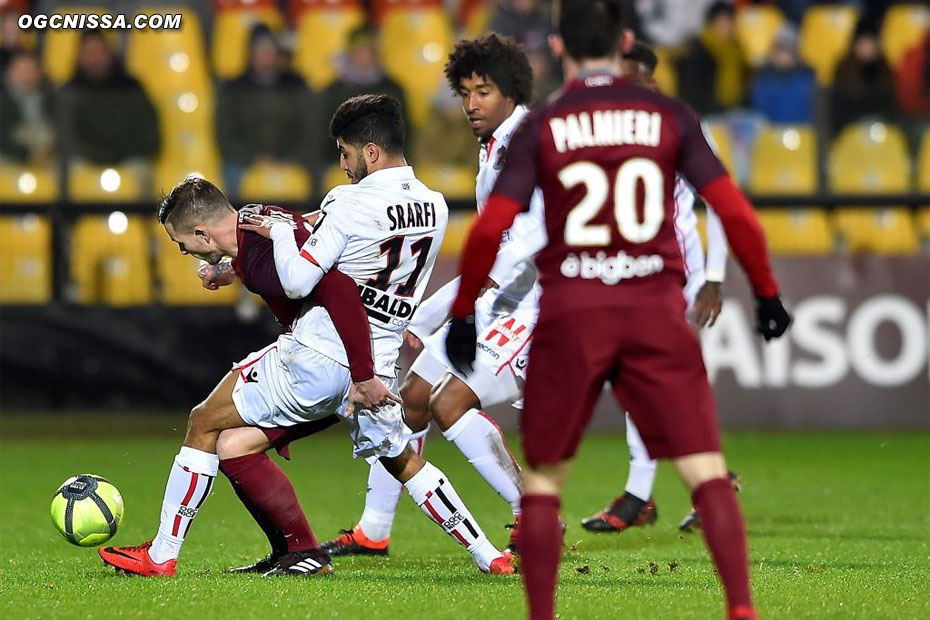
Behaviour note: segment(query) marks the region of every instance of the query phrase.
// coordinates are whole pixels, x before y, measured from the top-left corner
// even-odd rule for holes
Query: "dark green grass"
[[[155,532],[166,472],[177,449],[181,420],[172,418],[116,423],[98,419],[93,425],[103,437],[67,439],[63,426],[48,419],[5,419],[0,450],[0,615],[4,618],[266,618],[276,616],[336,618],[516,618],[525,613],[520,579],[480,575],[466,554],[403,497],[388,559],[339,559],[333,577],[311,580],[223,575],[223,568],[254,560],[266,552],[263,539],[222,479],[193,526],[175,580],[150,580],[118,576],[103,567],[94,550],[69,546],[53,529],[47,513],[52,492],[69,475],[86,472],[104,475],[118,485],[126,501],[126,515],[115,544],[136,544]],[[728,459],[746,482],[741,499],[749,528],[755,596],[764,618],[930,618],[930,437],[925,434],[874,434],[739,434],[727,438]],[[560,575],[559,609],[562,618],[722,618],[723,606],[719,588],[699,535],[680,536],[675,527],[690,501],[665,464],[660,469],[656,492],[660,520],[656,526],[615,535],[587,535],[578,521],[614,496],[626,475],[626,451],[620,436],[590,436],[578,457],[564,503],[568,545]],[[347,438],[332,432],[300,442],[285,469],[292,477],[318,536],[328,537],[353,524],[361,510],[367,469],[350,458]],[[426,455],[448,474],[494,542],[505,545],[510,511],[442,437],[430,437]],[[117,437],[113,431],[138,428],[136,436]],[[35,438],[37,429],[54,433],[55,437]]]

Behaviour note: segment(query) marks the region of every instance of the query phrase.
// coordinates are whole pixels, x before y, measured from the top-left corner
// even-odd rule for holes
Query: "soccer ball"
[[[124,509],[123,500],[117,488],[103,477],[89,474],[82,474],[70,478],[61,485],[54,496],[51,505],[51,518],[56,529],[70,543],[84,547],[98,546],[110,539],[116,532],[122,520]]]

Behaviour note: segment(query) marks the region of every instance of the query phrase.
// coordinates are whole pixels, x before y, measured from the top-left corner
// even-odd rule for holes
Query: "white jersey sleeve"
[[[449,317],[451,306],[458,292],[460,276],[457,277],[445,284],[419,305],[407,329],[422,341],[427,337],[439,330]]]
[[[725,278],[728,250],[728,241],[720,219],[713,210],[710,205],[706,205],[707,213],[707,245],[705,275],[707,280],[715,282],[723,282]]]

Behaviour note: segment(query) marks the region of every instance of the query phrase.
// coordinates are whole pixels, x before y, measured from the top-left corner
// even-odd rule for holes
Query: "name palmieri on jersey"
[[[596,111],[590,114],[586,112],[551,118],[549,124],[556,149],[561,153],[587,147],[633,145],[658,146],[661,134],[662,116],[657,112],[648,112],[640,110],[625,109]]]

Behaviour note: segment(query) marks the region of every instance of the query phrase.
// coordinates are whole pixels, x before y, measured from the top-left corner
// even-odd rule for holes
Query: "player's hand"
[[[200,267],[198,274],[201,280],[203,288],[212,291],[231,284],[235,281],[236,275],[231,266],[228,262],[224,261],[214,265],[206,264]]]
[[[420,350],[423,346],[422,342],[419,337],[418,337],[410,331],[406,330],[403,334],[404,341],[407,345],[407,346],[416,351]]]
[[[714,325],[719,315],[722,308],[722,286],[720,282],[707,281],[698,292],[693,306],[690,313],[690,319],[698,328],[702,328],[706,326],[710,327]]]
[[[792,316],[787,310],[778,296],[768,298],[757,298],[757,319],[758,321],[757,330],[764,338],[767,341],[780,337],[788,328],[792,321]]]
[[[476,356],[477,336],[474,313],[464,318],[451,318],[450,327],[446,339],[446,353],[450,362],[455,369],[464,374],[470,373]]]
[[[368,380],[359,382],[353,382],[349,394],[349,403],[343,415],[349,416],[359,409],[375,409],[380,406],[389,404],[391,402],[402,403],[401,398],[390,391],[386,385],[376,376]]]
[[[270,230],[272,223],[266,217],[259,214],[245,213],[240,213],[239,222],[239,228],[243,230],[254,232],[266,238],[270,238]]]

